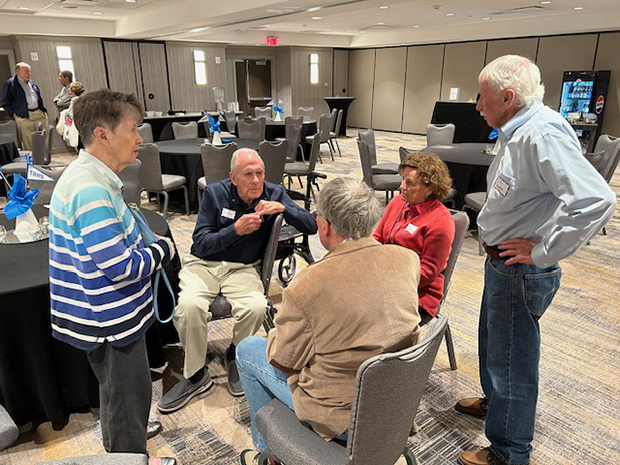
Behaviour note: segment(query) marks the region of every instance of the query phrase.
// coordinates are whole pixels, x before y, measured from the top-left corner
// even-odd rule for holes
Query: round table
[[[201,151],[200,147],[204,142],[204,138],[196,139],[183,139],[160,141],[155,144],[159,147],[162,173],[180,175],[185,177],[188,188],[189,199],[190,203],[197,205],[197,182],[204,174],[201,157]],[[236,143],[239,148],[250,148],[258,151],[260,141],[251,139],[230,139],[230,141]]]
[[[0,165],[4,165],[10,163],[19,156],[17,146],[14,140],[11,136],[4,135],[0,135]]]
[[[455,199],[457,209],[461,209],[464,203],[464,196],[469,193],[474,192],[482,192],[486,191],[486,175],[489,167],[495,156],[486,152],[487,148],[492,147],[494,144],[476,143],[459,143],[450,145],[439,145],[427,147],[423,150],[438,155],[446,164],[453,180],[453,186],[457,191],[457,195]]]
[[[62,429],[68,421],[69,411],[88,410],[99,405],[98,382],[91,369],[84,352],[53,338],[51,332],[49,282],[48,239],[30,243],[0,244],[0,402],[19,426],[28,422],[51,421],[55,429]],[[162,343],[178,342],[178,338],[172,324],[164,325],[156,323],[146,333],[147,351],[151,368],[164,365]],[[165,218],[155,212],[142,209],[143,213],[155,233],[172,237]],[[180,269],[180,261],[177,254],[165,270],[178,296],[178,273]],[[167,317],[171,308],[171,299],[165,291],[158,296],[159,309],[166,309],[161,317]],[[41,205],[36,205],[31,209],[37,218],[49,215],[49,210]],[[9,220],[0,213],[0,223],[9,230],[14,228],[15,220]]]

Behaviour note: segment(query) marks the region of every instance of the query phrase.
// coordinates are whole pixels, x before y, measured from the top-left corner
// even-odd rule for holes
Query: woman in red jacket
[[[422,323],[428,322],[436,314],[443,295],[444,278],[442,273],[446,266],[451,249],[455,228],[450,211],[439,201],[447,194],[452,182],[448,169],[444,162],[434,154],[423,152],[411,152],[399,167],[399,173],[403,179],[400,187],[401,195],[394,198],[388,205],[373,235],[375,239],[384,244],[397,244],[415,251],[420,256],[421,270],[419,289],[419,304]]]

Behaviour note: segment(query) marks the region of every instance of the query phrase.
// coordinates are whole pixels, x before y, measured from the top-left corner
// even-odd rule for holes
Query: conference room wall
[[[402,131],[403,97],[407,56],[407,47],[387,48],[377,50],[376,54],[373,96],[372,119],[373,125],[376,129],[392,131]]]
[[[102,42],[105,55],[104,56],[108,86],[112,90],[125,93],[134,94],[139,98],[142,103],[142,98],[141,72],[138,47],[137,43],[126,41],[115,41],[103,40]],[[159,110],[168,110],[169,104],[162,108]]]
[[[323,113],[329,113],[329,107],[322,98],[332,96],[333,54],[332,48],[290,47],[290,54],[291,85],[292,93],[292,103],[294,110],[301,106],[311,106],[315,108],[315,115],[317,118]],[[318,54],[319,64],[319,82],[315,84],[310,83],[310,55],[314,53]]]
[[[458,100],[465,101],[476,98],[478,91],[478,83],[477,78],[480,71],[484,65],[484,60],[486,48],[486,41],[481,41],[477,42],[455,43],[445,45],[445,52],[441,90],[441,100],[449,100],[451,88],[459,88]]]
[[[339,97],[349,96],[348,85],[349,50],[339,49],[333,49],[333,89],[332,96]]]
[[[539,38],[534,38],[508,39],[488,41],[486,56],[485,65],[499,57],[508,54],[517,54],[527,57],[536,62]]]
[[[611,134],[616,136],[620,136],[620,62],[618,50],[618,45],[620,42],[620,33],[605,33],[600,35],[594,69],[599,70],[611,70],[610,82],[605,107],[605,115],[601,134]]]
[[[226,70],[226,51],[224,45],[211,45],[203,43],[185,42],[166,42],[167,61],[170,84],[170,93],[173,110],[184,110],[193,112],[205,110],[212,110],[216,109],[213,87],[223,87],[225,91],[225,102],[229,101],[226,92],[227,87]],[[204,50],[207,76],[207,85],[197,85],[195,79],[193,50]],[[216,63],[216,57],[220,57],[220,63]]]
[[[371,119],[373,100],[373,94],[375,71],[374,73],[376,49],[365,49],[361,50],[351,50],[349,57],[349,96],[357,98],[352,103],[349,110],[347,120],[348,126],[363,128],[371,128]]]
[[[402,131],[423,134],[426,130],[426,125],[430,122],[435,102],[439,99],[441,87],[441,78],[443,66],[443,59],[444,45],[429,45],[427,46],[416,46],[408,47],[408,52],[402,126]]]

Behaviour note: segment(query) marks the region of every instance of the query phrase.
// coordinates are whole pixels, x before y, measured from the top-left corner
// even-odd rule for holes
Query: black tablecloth
[[[452,102],[438,101],[435,105],[431,120],[431,124],[442,124],[453,123],[455,127],[454,143],[473,142],[489,142],[488,137],[492,130],[476,109],[476,102]]]
[[[337,111],[341,109],[343,110],[343,115],[342,117],[340,131],[338,135],[346,136],[346,130],[348,111],[349,107],[356,97],[324,97],[324,99],[328,105],[330,111],[335,108]]]
[[[423,150],[434,153],[440,157],[446,164],[449,170],[453,180],[453,187],[457,190],[456,205],[456,209],[461,209],[464,203],[464,196],[469,193],[486,191],[486,175],[490,164],[495,156],[484,152],[488,147],[492,147],[492,144],[475,143],[463,143],[451,145],[440,145],[428,147]]]
[[[0,402],[19,426],[33,420],[37,422],[51,420],[55,428],[62,428],[68,420],[68,412],[99,406],[98,383],[88,363],[85,353],[51,337],[48,256],[48,240],[24,244],[0,244]],[[161,347],[163,343],[179,341],[172,324],[162,325],[155,323],[149,330],[146,337],[149,362],[152,367],[161,366],[164,362]],[[155,212],[143,210],[151,227],[157,234],[171,236],[165,220]],[[181,268],[178,255],[165,270],[178,294],[178,272]],[[161,311],[168,315],[171,310],[170,298],[163,290],[158,300]],[[48,210],[40,205],[34,205],[33,211],[37,217],[48,215]],[[14,220],[8,221],[4,215],[0,215],[0,224],[11,230],[14,226]]]
[[[12,138],[5,136],[0,136],[0,165],[4,165],[10,163],[19,156],[17,146]]]
[[[186,122],[197,121],[202,118],[202,114],[196,114],[194,115],[189,115],[149,117],[145,117],[143,121],[151,125],[153,133],[154,142],[174,139],[171,123],[175,122],[186,123]],[[205,126],[201,123],[198,124],[199,137],[206,138]]]
[[[204,142],[204,138],[196,139],[184,139],[164,141],[157,142],[160,154],[162,173],[180,175],[186,177],[186,183],[189,193],[189,200],[196,208],[197,204],[197,182],[204,174],[200,152],[200,147]],[[230,139],[240,147],[251,148],[258,151],[260,141],[247,139]]]

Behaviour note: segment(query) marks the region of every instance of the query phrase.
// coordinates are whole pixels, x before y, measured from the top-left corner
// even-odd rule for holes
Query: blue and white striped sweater
[[[162,264],[169,261],[171,252],[166,242],[161,240],[144,247],[139,229],[122,198],[120,180],[106,165],[83,150],[77,160],[68,167],[55,188],[50,210],[50,282],[52,331],[55,337],[85,351],[94,350],[106,340],[116,346],[125,346],[140,338],[153,321],[152,299],[150,277]]]

